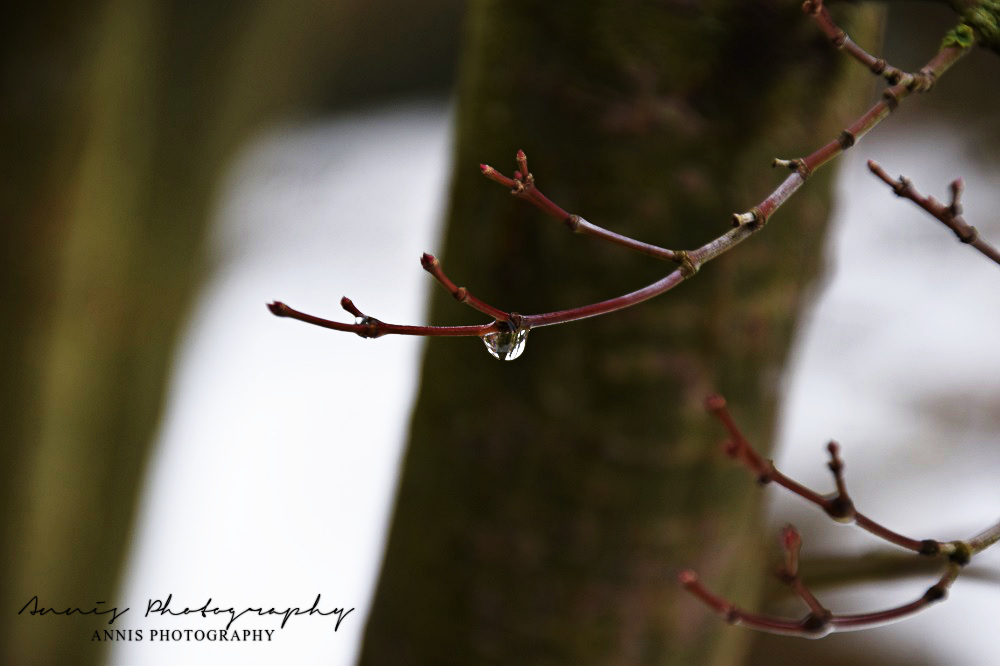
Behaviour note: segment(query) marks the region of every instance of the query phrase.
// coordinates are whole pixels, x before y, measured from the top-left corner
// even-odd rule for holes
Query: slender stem
[[[554,312],[532,315],[524,315],[523,320],[528,327],[538,327],[563,323],[605,314],[626,308],[659,295],[671,289],[685,280],[682,272],[678,269],[660,280],[643,288],[618,297],[580,307]]]
[[[929,588],[920,598],[893,608],[870,613],[856,614],[835,615],[830,619],[834,630],[854,630],[871,628],[902,619],[924,609],[932,604],[945,598],[948,591],[960,573],[961,567],[950,562],[944,573],[937,583]]]
[[[802,544],[802,539],[800,534],[794,526],[789,524],[784,527],[781,532],[781,539],[782,545],[786,552],[786,561],[785,566],[777,572],[780,578],[784,579],[810,610],[810,614],[819,623],[826,623],[833,614],[826,608],[822,604],[800,578],[799,573],[799,557]]]
[[[354,333],[364,338],[375,338],[390,334],[436,337],[481,337],[486,334],[498,330],[496,322],[484,325],[464,326],[424,326],[402,325],[386,323],[370,317],[364,317],[360,323],[350,324],[324,319],[295,310],[282,302],[276,301],[268,304],[268,308],[274,316],[291,318],[314,325],[335,330]]]
[[[572,215],[566,222],[567,226],[575,232],[595,237],[654,258],[676,261],[677,257],[676,252],[657,246],[633,239],[600,227],[579,216]]]
[[[590,222],[580,216],[569,213],[546,197],[537,187],[534,180],[534,175],[527,171],[527,163],[525,153],[519,149],[516,158],[519,169],[514,175],[513,179],[507,177],[489,165],[480,164],[480,170],[486,177],[510,189],[513,195],[526,200],[548,215],[565,224],[570,231],[594,237],[658,259],[677,261],[677,256],[674,251],[634,239],[611,231]]]
[[[964,542],[969,546],[972,555],[979,553],[1000,541],[1000,521]]]
[[[444,272],[439,259],[425,252],[421,258],[422,267],[450,292],[455,299],[499,321],[509,321],[511,317],[509,313],[500,310],[488,304],[474,296],[464,287],[460,287],[450,280]]]
[[[844,464],[839,455],[839,447],[834,441],[826,445],[831,458],[828,466],[834,477],[837,492],[832,495],[823,495],[789,477],[776,468],[773,462],[765,459],[756,451],[743,434],[728,410],[725,399],[716,394],[706,399],[706,409],[724,425],[730,438],[725,445],[726,454],[742,463],[762,484],[773,482],[817,506],[834,519],[843,522],[853,522],[861,528],[890,543],[920,554],[937,554],[947,550],[947,544],[933,540],[916,540],[900,534],[882,525],[856,510],[847,490],[843,475]]]
[[[701,583],[694,571],[686,570],[679,573],[679,579],[684,588],[703,603],[724,617],[725,621],[731,624],[743,626],[770,634],[813,637],[820,637],[829,634],[829,625],[812,621],[812,614],[800,620],[789,619],[752,613],[741,608],[723,598],[716,595]]]
[[[788,490],[829,513],[828,509],[830,501],[827,497],[803,485],[784,474],[774,467],[772,462],[771,480]]]
[[[885,60],[871,55],[850,38],[834,21],[821,0],[808,0],[803,6],[803,10],[812,16],[820,29],[835,47],[844,51],[857,60],[877,75],[881,75],[891,84],[898,83],[908,76],[915,77],[890,65]]]
[[[916,553],[922,553],[927,549],[926,540],[924,541],[913,539],[900,534],[876,522],[860,512],[856,512],[854,516],[854,522],[857,526],[886,541],[893,544]]]
[[[922,195],[915,189],[910,180],[902,176],[894,180],[875,160],[868,160],[868,169],[892,188],[895,195],[910,200],[951,229],[960,241],[971,246],[996,263],[1000,264],[1000,251],[981,236],[977,229],[965,221],[961,214],[960,196],[963,186],[961,179],[952,182],[950,186],[951,200],[947,206],[932,197]]]
[[[679,580],[686,590],[707,606],[724,617],[730,624],[740,624],[766,633],[818,638],[836,631],[868,629],[905,618],[945,598],[950,588],[961,572],[961,565],[949,561],[941,578],[916,600],[891,608],[873,612],[856,614],[834,614],[827,610],[798,579],[797,574],[789,582],[810,609],[810,613],[804,618],[799,620],[750,613],[713,593],[701,583],[694,571],[686,570],[679,573]]]

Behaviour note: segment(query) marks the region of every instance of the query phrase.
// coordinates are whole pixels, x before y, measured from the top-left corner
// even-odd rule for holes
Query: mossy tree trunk
[[[364,641],[362,663],[733,664],[740,658],[747,638],[684,596],[675,580],[678,569],[694,565],[720,592],[753,606],[764,553],[759,516],[759,489],[718,451],[721,431],[702,409],[703,398],[712,391],[724,392],[755,444],[768,448],[790,337],[810,281],[819,271],[831,172],[821,172],[776,215],[765,231],[664,297],[615,315],[530,333],[524,357],[512,363],[495,362],[477,341],[430,340],[385,559]],[[523,147],[540,188],[561,206],[616,231],[675,249],[694,248],[726,231],[731,215],[757,204],[785,176],[768,168],[772,157],[799,157],[835,136],[847,118],[868,103],[870,75],[835,54],[794,1],[625,3],[608,0],[572,3],[484,0],[472,9],[459,100],[457,153],[446,242],[441,257],[449,276],[498,308],[530,313],[563,309],[625,293],[667,273],[673,267],[575,235],[481,177],[476,164],[484,161],[510,174],[516,149]],[[477,315],[439,292],[432,307],[434,323],[477,322]],[[846,8],[837,14],[863,43],[877,17],[869,11]]]

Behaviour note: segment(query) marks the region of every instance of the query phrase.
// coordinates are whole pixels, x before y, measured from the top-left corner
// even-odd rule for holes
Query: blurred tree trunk
[[[7,664],[87,664],[101,659],[103,644],[89,641],[95,628],[106,627],[107,616],[36,617],[15,614],[35,595],[43,608],[112,608],[151,437],[158,422],[174,342],[204,268],[201,247],[217,181],[233,151],[261,121],[277,113],[319,102],[342,104],[432,83],[446,83],[459,7],[457,0],[438,0],[403,9],[390,2],[185,2],[170,0],[122,0],[67,2],[47,0],[13,8],[1,23],[0,142],[6,165],[0,184],[5,324],[0,330],[7,361],[0,379],[0,476],[0,563],[5,581],[0,589],[0,662]],[[424,60],[408,56],[407,51],[424,45]],[[356,27],[377,28],[377,39]],[[200,492],[183,486],[177,493]]]
[[[723,391],[754,443],[767,449],[791,333],[808,285],[819,270],[832,169],[821,172],[777,214],[763,234],[704,268],[697,278],[655,301],[615,315],[531,333],[522,359],[498,364],[476,341],[430,340],[382,573],[366,630],[363,664],[469,663],[736,664],[748,638],[686,597],[675,580],[678,569],[695,565],[715,589],[752,607],[763,562],[757,487],[719,453],[720,429],[702,410],[705,395]],[[694,248],[726,231],[732,213],[754,206],[786,175],[769,169],[771,158],[801,156],[831,138],[869,102],[870,74],[833,51],[794,1],[666,2],[545,3],[486,0],[476,4],[469,22],[459,101],[457,158],[443,262],[451,277],[497,307],[531,313],[562,309],[611,297],[649,282],[674,268],[567,232],[478,174],[481,160],[511,174],[515,150],[523,147],[540,188],[561,206],[622,233],[676,249]],[[838,8],[837,15],[859,42],[871,44],[877,17],[870,9]],[[435,323],[473,322],[479,317],[438,293],[432,309]]]

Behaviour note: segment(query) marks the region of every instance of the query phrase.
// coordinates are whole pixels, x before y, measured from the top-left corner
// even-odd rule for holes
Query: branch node
[[[971,561],[972,551],[968,544],[962,541],[954,541],[949,544],[951,547],[951,551],[948,555],[949,561],[959,566],[965,566]]]
[[[766,224],[767,218],[759,207],[755,207],[746,212],[733,214],[732,218],[733,226],[738,227],[746,225],[755,230],[762,228]]]
[[[837,139],[841,146],[845,151],[852,147],[856,142],[856,136],[850,131],[845,129],[840,134]]]
[[[894,112],[899,106],[900,100],[898,95],[893,88],[888,88],[882,92],[882,98],[885,102],[890,112]]]
[[[957,234],[961,242],[967,244],[975,244],[979,239],[979,234],[976,227],[969,225]]]
[[[922,68],[913,78],[908,87],[911,91],[918,92],[926,92],[932,89],[936,81],[936,73],[933,69]]]
[[[688,278],[694,275],[698,272],[699,267],[691,258],[688,252],[681,250],[674,252],[674,259],[679,265],[679,270],[684,278]]]
[[[932,539],[925,539],[920,542],[920,547],[917,553],[923,556],[935,556],[941,553],[940,543]]]
[[[805,180],[811,175],[811,171],[806,163],[803,159],[799,158],[788,160],[776,158],[772,162],[772,167],[783,167],[797,173]]]
[[[820,634],[827,635],[833,615],[830,611],[824,609],[826,612],[811,612],[802,620],[802,629],[811,634]]]
[[[358,323],[361,327],[357,332],[360,337],[368,339],[373,339],[379,337],[384,334],[381,321],[373,317],[367,316],[363,316]]]
[[[900,175],[898,179],[891,185],[895,196],[907,198],[913,182],[905,176]]]
[[[947,597],[948,591],[946,587],[940,583],[937,583],[927,589],[922,598],[922,600],[928,604],[943,600]]]
[[[856,510],[852,500],[846,497],[838,495],[828,500],[823,508],[829,517],[838,522],[848,523],[853,521],[856,515]]]

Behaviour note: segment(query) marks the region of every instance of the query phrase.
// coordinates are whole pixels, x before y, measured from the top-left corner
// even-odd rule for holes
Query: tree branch
[[[961,179],[954,180],[950,185],[951,200],[947,206],[933,197],[921,195],[914,187],[909,179],[903,176],[895,180],[887,174],[876,161],[869,160],[867,164],[870,171],[891,187],[896,196],[910,200],[946,225],[958,238],[961,242],[971,246],[996,263],[1000,264],[1000,251],[981,236],[976,228],[968,224],[962,216],[962,209],[960,198],[964,185]]]
[[[487,325],[471,326],[421,326],[389,324],[360,313],[346,296],[341,299],[342,307],[355,315],[358,321],[354,324],[350,324],[324,319],[295,310],[282,302],[276,301],[268,304],[268,308],[274,316],[291,318],[310,324],[339,331],[355,333],[363,338],[376,338],[388,334],[423,336],[466,337],[476,336],[481,337],[498,329],[496,322]]]
[[[968,564],[973,556],[1000,541],[1000,522],[967,540],[944,542],[930,539],[918,540],[901,535],[868,518],[856,510],[848,494],[843,475],[844,466],[836,443],[830,442],[827,447],[830,457],[829,468],[835,480],[836,493],[824,496],[793,480],[778,471],[771,460],[766,460],[753,448],[735,423],[722,396],[710,396],[706,401],[706,408],[720,420],[731,438],[722,445],[726,454],[743,464],[761,484],[774,482],[822,509],[834,520],[853,523],[884,540],[920,555],[947,557],[947,562],[941,578],[916,600],[881,611],[857,614],[834,614],[826,609],[799,577],[799,552],[803,541],[794,526],[786,526],[782,531],[782,544],[785,551],[785,563],[778,571],[778,577],[793,589],[809,609],[809,614],[798,620],[750,613],[711,592],[701,583],[693,570],[682,571],[679,575],[680,583],[697,598],[724,617],[726,621],[770,633],[820,637],[835,631],[871,628],[906,617],[944,598],[964,566]]]
[[[762,228],[773,213],[799,189],[813,172],[852,146],[886,117],[911,93],[930,90],[937,78],[969,50],[972,41],[957,43],[947,40],[938,53],[916,75],[905,74],[887,65],[879,71],[891,73],[890,80],[899,80],[884,91],[881,99],[836,138],[805,157],[792,160],[775,160],[774,165],[788,167],[794,172],[758,205],[745,212],[732,215],[735,228],[693,251],[675,251],[648,244],[604,229],[566,211],[546,197],[536,186],[523,151],[518,151],[516,158],[518,169],[510,179],[485,163],[479,166],[486,177],[509,188],[514,195],[528,201],[547,214],[565,223],[573,231],[593,236],[653,257],[670,260],[680,264],[677,269],[659,280],[638,290],[604,301],[561,311],[519,316],[516,328],[525,332],[534,327],[554,325],[605,314],[630,307],[668,291],[696,273],[702,265],[735,247]],[[425,254],[421,264],[459,300],[494,318],[492,323],[479,326],[438,327],[434,326],[408,326],[387,324],[368,316],[361,316],[356,324],[343,324],[299,312],[279,301],[268,305],[273,314],[336,330],[353,332],[363,337],[377,337],[387,334],[435,336],[482,336],[508,329],[509,319],[513,315],[483,303],[446,278],[431,255]],[[803,8],[815,17],[820,27],[834,43],[846,48],[851,55],[873,69],[880,62],[855,45],[833,22],[821,2],[807,1]]]
[[[677,252],[646,243],[616,233],[589,222],[579,215],[570,214],[547,198],[536,186],[533,174],[528,171],[526,157],[524,150],[518,150],[516,157],[519,170],[514,172],[513,179],[507,177],[489,165],[481,164],[480,169],[486,177],[510,189],[512,195],[525,200],[534,205],[544,213],[565,224],[570,231],[595,237],[658,259],[677,261]]]

